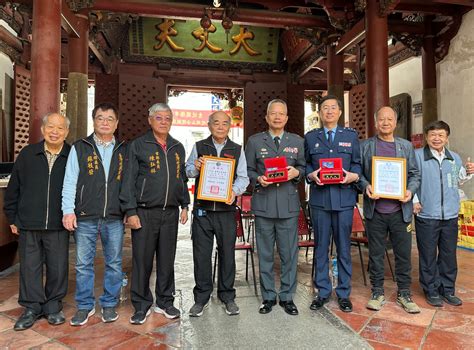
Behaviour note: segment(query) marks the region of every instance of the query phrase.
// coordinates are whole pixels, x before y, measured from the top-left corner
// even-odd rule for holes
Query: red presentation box
[[[288,180],[288,175],[287,162],[285,157],[278,157],[274,158],[270,158],[264,159],[264,164],[266,169],[265,174],[268,182],[283,182]]]
[[[337,184],[343,182],[342,158],[329,158],[325,159],[320,159],[319,164],[321,169],[319,174],[320,180],[323,184]]]

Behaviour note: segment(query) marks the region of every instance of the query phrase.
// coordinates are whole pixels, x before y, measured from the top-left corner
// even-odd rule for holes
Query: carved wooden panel
[[[19,65],[15,65],[14,72],[15,76],[14,83],[14,94],[15,98],[14,103],[15,108],[14,115],[14,143],[13,150],[15,160],[22,148],[28,144],[29,138],[29,127],[30,105],[30,96],[31,72],[25,68]]]
[[[357,131],[360,139],[367,139],[367,119],[366,96],[366,84],[360,84],[352,87],[349,93],[349,125]]]
[[[250,136],[256,133],[264,131],[268,128],[265,118],[267,105],[271,100],[278,98],[286,101],[287,97],[287,93],[286,88],[287,88],[286,81],[280,82],[266,82],[262,83],[256,82],[250,82],[245,85],[244,96],[244,144]]]
[[[166,88],[157,78],[151,78],[121,74],[119,77],[119,109],[120,113],[119,132],[119,138],[123,140],[131,140],[144,133],[149,129],[148,118],[148,110],[154,103],[161,102],[166,102],[162,100],[163,94],[162,90]]]
[[[106,102],[111,103],[118,107],[119,103],[119,75],[103,74],[96,74],[95,79],[95,105]]]
[[[305,117],[304,112],[304,87],[299,85],[287,84],[287,98],[286,100],[288,108],[288,113],[289,119],[286,128],[287,131],[297,134],[303,137],[304,135],[304,121]]]

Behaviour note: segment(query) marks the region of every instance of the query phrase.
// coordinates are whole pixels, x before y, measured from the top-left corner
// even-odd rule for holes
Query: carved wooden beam
[[[76,26],[76,23],[77,19],[74,13],[69,9],[68,5],[65,0],[62,1],[61,12],[61,27],[66,31],[68,35],[72,37],[79,38],[80,36],[78,31],[75,26]]]
[[[348,31],[342,35],[336,47],[336,54],[339,54],[343,52],[348,48],[352,47],[360,42],[365,39],[365,17],[358,22]]]
[[[309,57],[296,69],[292,75],[293,81],[297,82],[298,81],[322,60],[325,59],[326,54],[325,49],[325,45],[322,45],[318,48],[316,48],[315,52]]]

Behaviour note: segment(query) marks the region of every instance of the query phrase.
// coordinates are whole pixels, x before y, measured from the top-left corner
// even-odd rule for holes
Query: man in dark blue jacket
[[[10,223],[10,227],[13,234],[19,235],[20,281],[19,304],[26,308],[14,326],[15,331],[29,329],[40,316],[45,315],[50,324],[57,325],[65,322],[62,300],[66,295],[68,282],[68,254],[69,234],[62,226],[61,193],[66,163],[70,147],[65,141],[69,130],[70,120],[56,112],[45,115],[41,128],[44,141],[26,146],[20,153],[14,165],[4,199],[4,211]],[[43,287],[43,263],[46,267],[46,283]]]
[[[315,229],[316,269],[314,280],[315,286],[319,290],[319,294],[313,301],[310,307],[313,311],[318,309],[328,302],[332,292],[332,286],[329,276],[329,268],[328,251],[331,238],[331,228],[337,250],[338,283],[336,289],[340,309],[345,312],[352,312],[352,304],[350,300],[352,268],[350,249],[350,238],[352,227],[353,212],[357,197],[357,193],[353,183],[358,181],[361,170],[360,148],[357,133],[354,129],[339,127],[337,123],[342,113],[342,103],[335,96],[327,95],[320,103],[320,117],[324,127],[309,131],[305,136],[306,176],[311,185],[310,202],[312,221]],[[326,158],[341,158],[344,174],[344,180],[339,184],[322,184],[319,178],[320,166],[320,160]]]

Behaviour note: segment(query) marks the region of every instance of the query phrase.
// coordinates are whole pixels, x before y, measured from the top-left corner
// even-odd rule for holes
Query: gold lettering
[[[195,38],[201,41],[201,43],[197,48],[193,48],[194,51],[199,52],[201,52],[206,46],[211,52],[215,53],[219,53],[223,51],[223,49],[213,44],[209,41],[209,33],[214,33],[216,30],[216,28],[212,23],[208,30],[204,30],[201,26],[193,31],[192,34]]]
[[[251,48],[249,44],[248,45],[247,40],[253,40],[254,38],[254,34],[246,28],[242,26],[240,26],[240,31],[238,35],[236,35],[232,36],[232,40],[236,45],[230,52],[231,55],[238,53],[241,47],[244,47],[244,49],[250,56],[254,56],[261,55],[261,53]]]
[[[154,46],[154,50],[160,50],[166,42],[172,51],[179,52],[185,51],[185,48],[178,46],[171,38],[171,36],[175,36],[179,33],[173,27],[176,21],[169,19],[163,19],[162,23],[155,26],[156,28],[160,30],[159,34],[154,37],[160,42]]]

